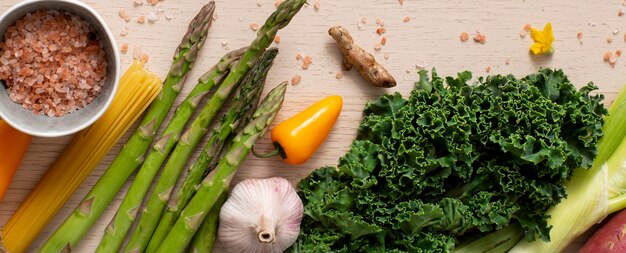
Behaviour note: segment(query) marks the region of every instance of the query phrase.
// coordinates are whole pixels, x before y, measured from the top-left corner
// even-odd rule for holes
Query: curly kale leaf
[[[440,78],[433,69],[430,78],[425,71],[419,72],[420,78],[406,100],[400,93],[385,95],[365,106],[363,119],[357,131],[357,138],[336,167],[325,167],[315,171],[298,185],[305,207],[301,235],[292,249],[297,252],[451,252],[460,239],[473,233],[496,231],[516,222],[525,230],[527,239],[549,240],[549,229],[544,212],[566,196],[564,185],[576,167],[589,168],[597,152],[596,143],[601,136],[602,118],[607,113],[601,102],[604,97],[589,95],[596,87],[591,83],[577,90],[561,70],[542,69],[537,73],[518,79],[511,75],[498,75],[478,78],[473,83],[471,72],[460,72],[457,77]]]

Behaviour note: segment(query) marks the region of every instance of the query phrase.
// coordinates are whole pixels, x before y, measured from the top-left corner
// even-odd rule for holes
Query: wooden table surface
[[[541,67],[562,68],[576,85],[580,86],[590,81],[597,84],[609,103],[626,81],[626,61],[620,59],[614,68],[602,60],[605,51],[625,50],[626,16],[620,17],[618,13],[624,6],[617,0],[572,1],[568,0],[539,1],[535,0],[473,0],[427,1],[405,0],[403,4],[396,0],[360,0],[340,1],[310,0],[310,4],[301,11],[287,28],[279,32],[282,39],[278,46],[280,53],[269,75],[266,91],[277,84],[299,74],[302,78],[300,84],[289,87],[284,106],[277,119],[281,121],[326,95],[337,94],[344,97],[344,110],[329,138],[309,162],[301,166],[287,166],[274,159],[263,160],[250,157],[237,174],[236,179],[282,176],[295,183],[314,169],[324,165],[333,165],[348,148],[360,120],[362,108],[367,101],[387,92],[399,91],[407,95],[417,78],[417,67],[436,68],[440,74],[451,75],[464,70],[472,70],[476,75],[486,75],[489,67],[492,73],[510,73],[520,76],[535,72]],[[177,0],[159,1],[156,6],[135,6],[132,0],[84,0],[102,15],[116,36],[118,44],[128,43],[130,51],[122,56],[123,69],[128,68],[135,46],[151,56],[146,66],[163,77],[168,70],[174,50],[183,35],[189,21],[207,1]],[[215,21],[193,71],[189,75],[187,84],[177,102],[181,101],[190,90],[195,80],[227,51],[249,44],[256,34],[249,28],[252,23],[262,24],[275,7],[275,0],[218,0]],[[0,205],[0,226],[5,223],[72,137],[58,138],[34,138],[28,152],[4,200]],[[351,31],[357,43],[373,53],[390,71],[399,82],[396,88],[385,90],[369,87],[355,71],[342,72],[339,50],[327,33],[328,28],[335,25],[343,25]],[[30,249],[34,251],[77,205],[112,160],[126,138],[128,133],[107,155],[69,200]],[[526,23],[541,28],[547,22],[552,22],[556,40],[554,44],[555,52],[552,56],[535,57],[527,52],[532,42],[529,36],[519,36]],[[123,195],[121,194],[80,244],[74,252],[89,252],[94,249]],[[376,32],[376,18],[383,20],[386,30],[387,44],[379,51],[374,51],[374,45],[382,39]],[[486,44],[459,40],[460,32],[467,32],[471,36],[478,31],[487,36]],[[302,63],[295,58],[297,53],[313,57],[313,63],[308,70],[301,70]],[[161,18],[153,23],[139,24],[136,20],[139,15],[148,16],[152,11]],[[1,0],[1,13],[20,0]],[[129,23],[117,16],[121,8],[125,10],[133,17]],[[573,253],[585,237],[579,239],[565,251]],[[356,23],[363,19],[367,21],[360,29]],[[269,147],[267,136],[260,145]],[[339,80],[335,77],[341,71],[345,76]],[[577,40],[577,32],[582,32],[582,41]],[[126,36],[120,35],[124,29],[129,29]],[[411,21],[402,22],[406,15]],[[319,1],[318,11],[313,5]],[[607,42],[608,37],[614,39],[612,43]]]

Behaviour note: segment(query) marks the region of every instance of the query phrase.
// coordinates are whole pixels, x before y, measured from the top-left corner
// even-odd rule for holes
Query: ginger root
[[[353,66],[356,66],[360,74],[372,85],[378,87],[388,88],[396,86],[396,81],[384,67],[375,60],[374,56],[373,56],[362,48],[355,44],[352,37],[346,29],[340,26],[336,26],[329,29],[329,34],[337,43],[341,50],[344,57],[343,64],[343,68],[347,71],[351,70]]]

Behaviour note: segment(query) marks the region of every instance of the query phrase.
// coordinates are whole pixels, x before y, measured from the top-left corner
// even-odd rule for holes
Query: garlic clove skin
[[[281,253],[292,245],[297,239],[303,214],[303,204],[290,182],[280,176],[266,179],[248,179],[241,182],[234,187],[228,199],[221,208],[219,220],[218,239],[227,251],[234,253]]]

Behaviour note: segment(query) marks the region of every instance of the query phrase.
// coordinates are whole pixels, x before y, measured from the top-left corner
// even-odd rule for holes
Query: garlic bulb
[[[219,219],[218,239],[227,251],[231,252],[254,253],[281,253],[293,244],[297,239],[303,214],[303,204],[290,182],[283,178],[276,177],[267,179],[249,179],[241,182],[235,186],[228,199],[221,208]]]

